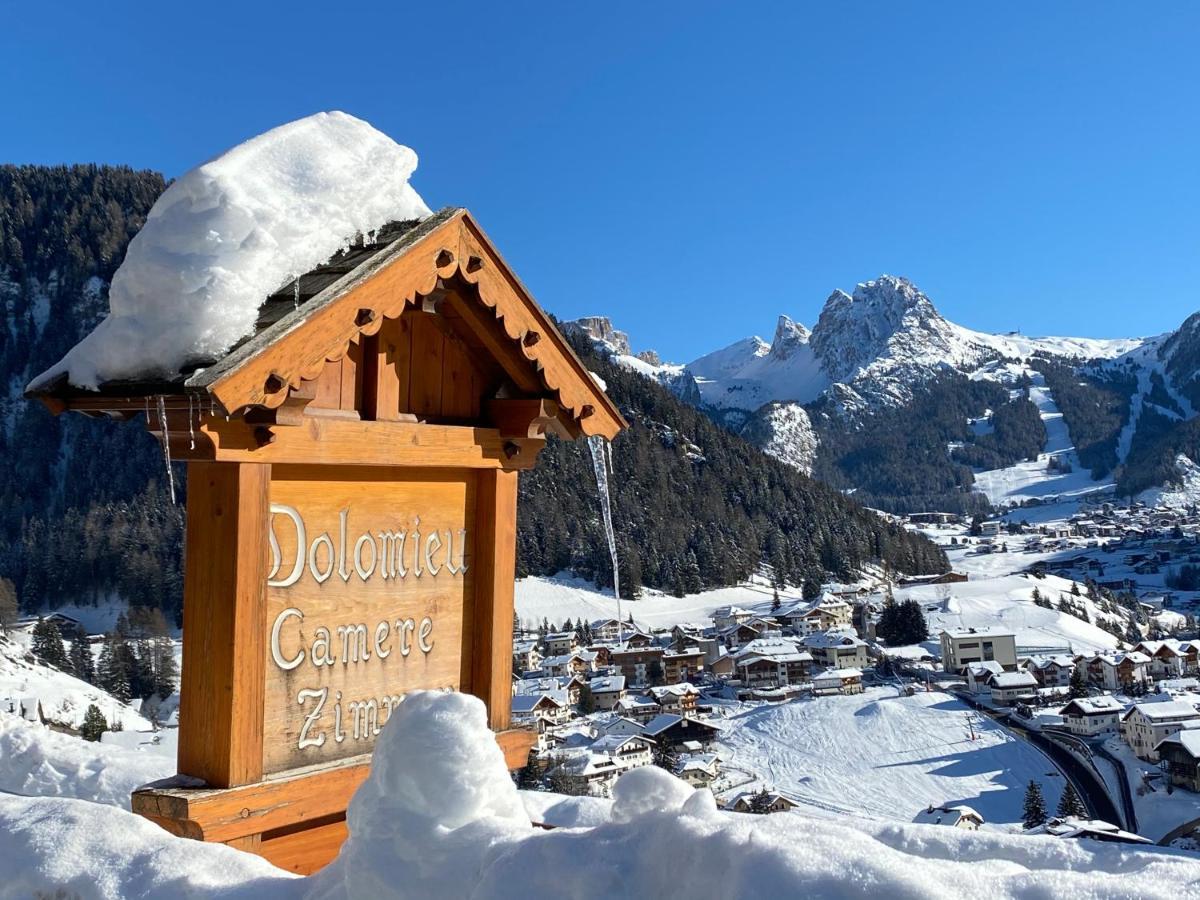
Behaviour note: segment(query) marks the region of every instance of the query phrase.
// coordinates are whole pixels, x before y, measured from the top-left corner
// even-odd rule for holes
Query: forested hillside
[[[29,403],[20,396],[27,381],[55,361],[101,319],[107,308],[106,285],[119,265],[127,245],[165,185],[162,175],[116,167],[79,166],[46,168],[0,166],[0,417],[0,574],[15,580],[24,608],[67,600],[90,601],[116,590],[136,604],[160,607],[174,616],[180,603],[181,510],[172,506],[155,484],[164,474],[159,448],[139,422],[88,421],[76,416],[53,417],[40,403]]]
[[[107,310],[107,286],[129,242],[165,184],[160,174],[110,167],[0,167],[0,471],[0,575],[14,580],[23,609],[74,601],[87,603],[116,592],[136,605],[160,608],[176,619],[181,605],[182,509],[166,497],[162,453],[140,421],[121,423],[52,415],[21,397],[23,386],[93,328]],[[943,569],[946,560],[934,546],[884,523],[841,495],[792,471],[724,431],[670,393],[591,355],[588,364],[602,375],[634,426],[615,443],[614,514],[621,537],[626,586],[640,583],[677,591],[731,583],[745,577],[764,560],[811,593],[825,571],[848,577],[861,562],[879,555],[903,571],[924,572]],[[522,572],[549,573],[563,568],[606,582],[610,567],[599,524],[595,482],[585,445],[551,442],[537,471],[523,478],[518,566]]]
[[[836,487],[856,490],[854,496],[866,505],[898,513],[933,509],[972,514],[987,509],[986,498],[970,491],[974,479],[969,461],[949,452],[951,443],[973,448],[978,439],[967,422],[1008,404],[1008,390],[992,381],[975,381],[956,373],[948,373],[914,390],[912,400],[902,407],[884,407],[866,416],[847,418],[822,401],[812,405],[809,412],[821,438],[813,475]],[[980,447],[971,459],[1011,459],[1004,451],[1008,443],[1005,412],[992,444]],[[1015,439],[1023,452],[1029,440]]]

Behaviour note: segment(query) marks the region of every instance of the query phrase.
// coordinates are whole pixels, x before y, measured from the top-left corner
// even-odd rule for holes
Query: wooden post
[[[231,787],[257,781],[262,777],[265,668],[265,594],[267,577],[270,464],[193,462],[189,464],[187,516],[187,554],[184,587],[183,662],[181,684],[178,767],[181,774],[201,779],[212,787]]]
[[[511,713],[511,691],[518,472],[497,469],[479,471],[476,504],[475,547],[488,549],[475,560],[472,659],[471,692],[483,699],[488,709],[490,727],[497,732],[509,728]]]

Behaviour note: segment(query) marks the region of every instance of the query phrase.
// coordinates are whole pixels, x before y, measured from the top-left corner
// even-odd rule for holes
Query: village
[[[940,692],[1034,747],[1065,773],[1086,808],[1068,819],[1050,817],[1035,833],[1137,843],[1162,842],[1191,850],[1200,815],[1200,651],[1189,614],[1198,594],[1169,584],[1200,556],[1195,518],[1178,510],[1106,503],[1039,526],[999,519],[979,522],[941,514],[915,515],[904,524],[929,534],[946,548],[955,569],[941,576],[833,584],[811,601],[781,596],[777,588],[758,603],[719,606],[702,622],[638,624],[638,603],[626,620],[584,618],[528,623],[517,620],[514,635],[513,719],[538,730],[539,740],[518,780],[524,787],[605,798],[622,772],[651,764],[666,768],[696,787],[707,787],[726,810],[771,813],[825,801],[806,799],[733,758],[724,738],[731,719],[745,712],[795,706],[800,719],[825,703]],[[878,627],[887,606],[921,606],[929,626],[925,639],[903,647],[881,640]],[[984,815],[951,797],[931,797],[908,818],[970,828],[986,824]],[[994,584],[993,620],[948,612]],[[1031,615],[1051,616],[1057,632],[1026,620]],[[1014,581],[1022,585],[1015,604],[1002,594]]]

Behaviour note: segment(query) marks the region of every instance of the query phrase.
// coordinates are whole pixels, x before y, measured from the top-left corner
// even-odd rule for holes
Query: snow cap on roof
[[[355,238],[395,221],[425,218],[431,211],[408,182],[417,166],[417,155],[361,120],[342,112],[323,112],[274,128],[223,153],[179,177],[157,200],[113,279],[109,294],[109,313],[97,328],[29,386],[32,391],[65,374],[72,385],[92,390],[111,380],[177,377],[186,367],[214,360],[254,330],[259,308],[268,296],[290,280],[327,261]]]

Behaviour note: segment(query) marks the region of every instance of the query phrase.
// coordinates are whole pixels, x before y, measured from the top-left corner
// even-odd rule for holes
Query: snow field
[[[24,661],[25,649],[23,642],[29,635],[14,634],[13,639],[0,638],[0,712],[9,713],[17,711],[23,701],[40,700],[43,713],[48,720],[74,727],[80,726],[89,704],[95,703],[108,721],[119,721],[124,728],[136,731],[149,731],[153,727],[134,707],[120,702],[98,687],[50,667]]]
[[[141,785],[175,774],[174,742],[134,749],[120,744],[94,743],[0,712],[0,792],[29,796],[72,798],[127,808],[131,792]],[[119,732],[115,737],[151,737],[137,732]]]
[[[590,582],[563,573],[550,578],[530,577],[516,581],[516,608],[523,625],[534,628],[545,618],[558,625],[569,617],[574,621],[582,617],[588,620],[615,618],[617,614],[616,602],[610,590],[598,588]],[[772,588],[763,580],[756,579],[747,584],[707,591],[678,598],[650,589],[643,590],[643,598],[637,601],[622,601],[622,614],[644,627],[670,627],[678,623],[705,622],[714,610],[724,605],[736,605],[751,609],[762,607],[765,613],[772,601]],[[800,599],[799,592],[780,592],[781,603]]]
[[[1135,872],[1138,897],[1179,898],[1200,884],[1200,866],[1181,854],[1071,841],[852,819],[832,821],[791,813],[763,817],[718,812],[709,792],[692,790],[655,767],[630,772],[618,783],[610,821],[590,828],[563,828],[548,832],[532,828],[486,723],[483,703],[464,694],[412,694],[384,727],[370,778],[352,801],[348,819],[350,836],[339,857],[318,875],[301,880],[230,848],[178,839],[144,820],[112,807],[60,799],[0,798],[0,896],[66,895],[84,898],[215,896],[228,898],[463,897],[526,900],[532,896],[600,897],[629,896],[775,898],[782,896],[944,898],[1068,897],[1129,898]]]
[[[815,814],[837,814],[909,822],[928,805],[971,805],[992,825],[1020,823],[1024,788],[1030,779],[1041,782],[1051,809],[1058,802],[1063,780],[1051,762],[1035,749],[946,693],[922,691],[910,697],[898,696],[895,687],[874,687],[859,695],[831,696],[747,710],[723,722],[726,729],[720,741],[732,765],[758,773],[766,784],[814,809]]]

